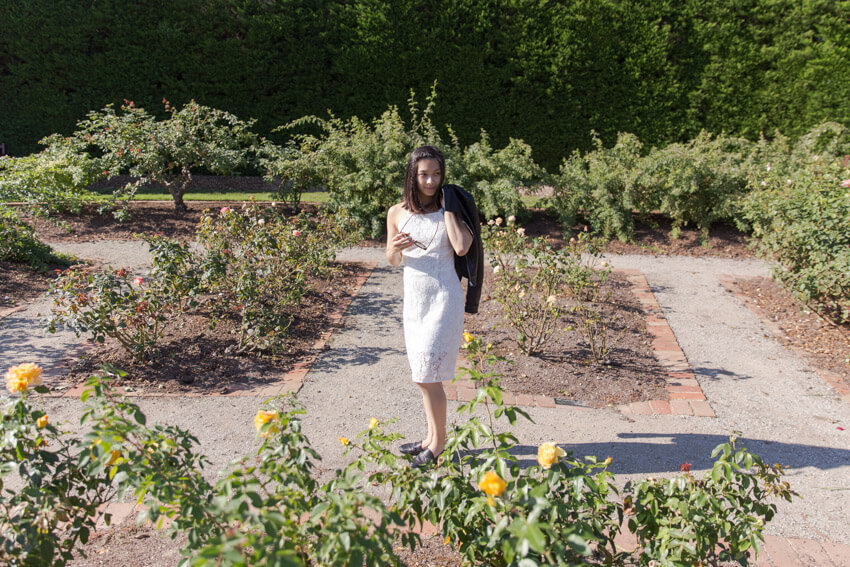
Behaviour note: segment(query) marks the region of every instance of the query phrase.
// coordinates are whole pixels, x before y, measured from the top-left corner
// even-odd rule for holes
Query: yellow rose
[[[106,464],[108,466],[113,465],[120,457],[120,452],[117,450],[112,450],[111,453],[110,458]]]
[[[343,446],[347,446],[349,443],[349,439],[346,438],[341,436],[341,437],[338,438],[339,441]]]
[[[558,447],[552,442],[548,442],[540,445],[538,449],[538,454],[537,459],[539,464],[545,469],[549,469],[553,464],[557,462],[558,458],[566,456],[566,452],[562,449]]]
[[[258,432],[268,423],[273,420],[275,420],[279,417],[279,413],[273,410],[271,411],[259,410],[254,419],[254,423],[255,427]],[[262,434],[267,437],[276,427],[275,425]]]
[[[465,331],[463,333],[463,337],[465,342],[468,343],[472,342],[474,340],[474,336],[470,333]]]
[[[487,471],[479,484],[480,489],[490,496],[498,496],[502,494],[507,486],[505,481],[494,471]]]
[[[48,416],[45,414],[36,420],[36,425],[38,429],[42,428],[46,426],[48,422]]]
[[[42,369],[33,363],[25,363],[9,368],[5,375],[6,387],[9,392],[13,393],[26,391],[29,387],[41,385],[41,379]]]
[[[373,429],[374,428],[379,424],[379,420],[378,419],[373,417],[373,418],[370,419],[369,425],[369,429]]]

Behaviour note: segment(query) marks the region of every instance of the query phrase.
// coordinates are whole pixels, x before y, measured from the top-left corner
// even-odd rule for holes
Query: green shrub
[[[553,196],[547,199],[548,207],[565,228],[573,226],[581,215],[596,232],[625,241],[631,240],[634,235],[633,211],[648,211],[655,208],[657,198],[651,190],[644,186],[639,175],[642,145],[635,135],[619,133],[615,146],[605,149],[602,140],[592,132],[595,149],[583,155],[577,151],[563,161],[555,184]]]
[[[420,113],[412,93],[408,104],[412,118],[409,126],[402,118],[397,107],[391,107],[375,120],[368,122],[355,117],[345,120],[333,116],[323,119],[313,116],[304,117],[289,124],[285,128],[311,126],[320,130],[320,135],[296,134],[294,144],[276,152],[264,160],[269,176],[283,179],[282,189],[290,202],[310,187],[326,187],[330,194],[329,206],[355,219],[366,236],[376,238],[385,233],[386,211],[401,199],[405,170],[410,152],[422,144],[433,144],[442,150],[446,158],[447,182],[458,184],[472,193],[484,217],[517,214],[523,209],[517,187],[539,184],[546,172],[532,161],[530,147],[520,140],[513,140],[504,148],[494,151],[486,133],[482,131],[480,141],[463,149],[449,128],[451,143],[444,143],[432,121],[436,95],[433,89],[425,109]]]
[[[526,188],[533,192],[537,187],[548,179],[546,171],[535,163],[531,155],[531,147],[521,140],[511,138],[507,146],[499,150],[494,150],[486,132],[482,130],[480,140],[464,149],[459,161],[450,154],[448,167],[452,174],[452,183],[458,184],[472,193],[481,214],[486,219],[491,219],[501,216],[519,216],[525,211],[518,189]]]
[[[672,220],[672,236],[678,238],[681,228],[693,223],[701,232],[703,241],[707,240],[711,224],[718,221],[731,221],[736,217],[738,200],[746,193],[747,181],[743,163],[749,152],[749,143],[744,140],[722,136],[713,137],[704,131],[687,143],[669,145],[661,149],[654,149],[639,163],[640,177],[653,197],[649,202],[656,204],[659,210]],[[649,212],[644,202],[641,212]]]
[[[54,254],[51,247],[41,242],[31,226],[22,221],[15,210],[0,204],[0,260],[14,262],[24,263],[38,270],[45,270],[51,263],[65,263],[65,259]]]
[[[768,259],[774,261],[774,276],[802,301],[838,322],[850,322],[850,280],[847,276],[850,271],[850,172],[840,159],[836,160],[812,156],[804,161],[790,160],[794,167],[787,163],[751,171],[751,191],[742,202],[742,215],[752,227],[758,251]]]
[[[6,156],[0,158],[0,201],[20,201],[32,206],[35,212],[45,214],[68,212],[79,213],[85,205],[99,200],[100,196],[85,189],[86,186],[103,176],[99,163],[87,155],[72,138],[64,138],[55,134],[40,141],[46,148],[39,153],[17,158]]]

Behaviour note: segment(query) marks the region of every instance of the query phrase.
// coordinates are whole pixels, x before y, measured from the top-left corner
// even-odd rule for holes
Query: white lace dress
[[[463,331],[464,313],[463,289],[454,268],[454,255],[446,230],[442,209],[432,213],[411,215],[408,211],[399,224],[399,228],[427,247],[425,251],[413,245],[403,251],[404,267],[404,301],[403,316],[405,340],[413,381],[421,383],[440,382],[453,379]]]

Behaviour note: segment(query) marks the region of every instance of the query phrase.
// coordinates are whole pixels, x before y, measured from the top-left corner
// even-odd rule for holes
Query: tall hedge
[[[193,99],[244,118],[257,118],[259,133],[307,114],[378,117],[389,104],[404,108],[411,89],[425,93],[436,78],[440,97],[435,123],[452,125],[463,144],[474,143],[484,127],[497,147],[507,144],[509,137],[523,138],[534,148],[535,159],[552,169],[573,150],[592,150],[591,129],[608,145],[623,131],[634,133],[649,147],[692,138],[702,129],[753,138],[778,130],[795,137],[827,119],[850,123],[850,30],[849,0],[477,0],[161,0],[141,3],[112,0],[4,0],[0,5],[0,139],[15,156],[38,150],[37,140],[54,132],[71,133],[77,120],[89,111],[126,98],[153,110],[163,97],[180,106]]]

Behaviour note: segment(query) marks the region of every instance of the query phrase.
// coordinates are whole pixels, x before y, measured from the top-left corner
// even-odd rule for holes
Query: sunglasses
[[[422,250],[427,250],[433,242],[439,229],[440,223],[437,223],[435,229],[434,233],[431,238],[427,245],[417,240],[413,239],[411,240],[414,245]],[[399,229],[399,232],[404,232],[404,229],[407,224],[416,214],[410,214],[403,224]]]

